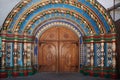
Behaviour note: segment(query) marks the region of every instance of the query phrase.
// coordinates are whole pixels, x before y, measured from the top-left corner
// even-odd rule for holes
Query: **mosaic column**
[[[6,43],[6,65],[7,67],[11,67],[11,62],[12,64],[11,57],[12,59],[11,50],[12,52],[11,48],[11,46],[12,48],[11,43]]]
[[[2,66],[1,67],[4,72],[6,65],[5,66],[6,63],[6,52],[5,54],[6,50],[5,47],[6,49],[6,43],[5,42],[6,38],[5,40],[6,36],[6,31],[2,31],[2,36],[1,34],[2,38]]]
[[[27,63],[28,67],[31,67],[31,51],[32,53],[31,48],[31,43],[28,43],[27,48]]]
[[[93,70],[94,60],[94,46],[93,41],[94,43],[93,38],[93,36],[90,37],[92,37],[91,40],[92,38],[90,45],[90,60],[91,64],[90,62],[91,66],[91,70]]]
[[[104,34],[101,34],[101,44],[100,42],[101,46],[101,57],[100,61],[101,59],[101,65],[100,63],[101,69],[101,73],[103,74],[104,62]]]
[[[104,63],[104,40],[101,40],[101,71],[103,71]]]
[[[2,42],[2,70],[5,70],[6,59],[5,48],[5,42]]]
[[[26,70],[27,64],[27,42],[26,44],[27,40],[26,42],[27,36],[26,38],[27,34],[28,33],[24,33],[24,50],[23,57],[24,67]]]
[[[37,70],[38,69],[38,65],[39,67],[38,62],[38,38],[35,38],[34,47],[33,46],[34,50],[34,66]]]
[[[113,72],[115,72],[116,68],[116,45],[115,41],[117,40],[113,39],[112,42],[113,40],[112,45],[113,52],[112,57],[113,57],[112,62]]]
[[[18,36],[17,38],[18,34],[18,32],[15,32],[15,36],[14,45],[14,53],[13,54],[14,58],[13,56],[14,64],[14,68],[16,71],[18,64],[18,55],[17,48],[18,50],[17,43],[18,39],[17,41]]]
[[[104,68],[104,55],[105,57],[104,52],[105,54],[104,49],[104,34],[102,34],[101,37],[101,41],[100,46],[101,44],[101,49],[100,54],[101,52],[100,57],[100,70],[101,68],[100,76],[103,77],[104,77],[105,74],[103,70]]]
[[[2,66],[1,67],[2,71],[5,71],[5,67],[6,59],[6,55],[4,51],[2,53]]]
[[[31,49],[32,47],[31,56],[31,65],[34,65],[35,64],[35,60],[34,49],[35,46],[32,42],[31,46],[32,44]]]
[[[91,50],[90,49],[90,44],[86,44],[86,49],[87,53],[86,58],[87,56],[87,63],[86,63],[88,67],[90,64],[90,58],[91,60],[90,53]]]
[[[32,75],[30,74],[34,71],[32,71],[32,67],[31,62],[32,62],[31,57],[32,49],[31,51],[32,47],[31,49],[32,44],[31,43],[27,43],[27,70],[29,75]]]
[[[17,47],[18,51],[18,64],[22,69],[23,65],[23,43],[18,43],[18,47],[17,45],[18,49]]]

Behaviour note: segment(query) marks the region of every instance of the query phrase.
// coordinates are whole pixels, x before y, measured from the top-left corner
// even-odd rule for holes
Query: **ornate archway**
[[[38,45],[39,41],[38,40],[42,33],[48,29],[54,26],[64,26],[72,30],[80,39],[79,43],[80,47],[80,56],[81,54],[80,60],[81,70],[83,65],[87,67],[82,68],[88,71],[86,71],[85,72],[87,73],[93,73],[95,69],[98,69],[98,72],[94,72],[98,74],[104,72],[104,70],[110,70],[111,66],[114,74],[115,73],[116,63],[116,57],[115,59],[116,53],[116,43],[115,45],[116,39],[115,26],[109,14],[107,14],[106,10],[95,0],[40,0],[24,0],[19,3],[11,12],[6,19],[1,30],[2,44],[2,50],[1,48],[2,54],[2,61],[3,59],[2,67],[4,73],[5,69],[6,71],[5,66],[11,67],[14,66],[14,72],[16,71],[18,66],[21,68],[18,68],[24,71],[23,67],[29,71],[30,72],[32,72],[32,65],[38,65]],[[10,50],[8,52],[4,49],[10,46]],[[10,55],[14,57],[7,57],[4,55]],[[11,59],[11,63],[9,62]],[[6,62],[6,66],[4,62]]]

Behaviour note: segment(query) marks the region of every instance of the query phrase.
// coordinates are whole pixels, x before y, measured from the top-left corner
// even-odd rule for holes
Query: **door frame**
[[[41,42],[50,42],[51,41],[51,42],[58,42],[59,45],[59,42],[72,41],[72,40],[66,40],[64,41],[64,40],[59,40],[59,41],[58,40],[45,40],[45,41],[41,41],[39,40],[42,35],[45,33],[42,33],[41,36],[40,35],[38,40],[38,55],[39,55],[39,46],[41,44]],[[81,49],[80,49],[81,46],[80,46],[80,38],[79,38],[76,33],[76,35],[78,37],[78,41],[76,41],[76,43],[78,44],[78,71],[77,72],[79,72],[80,71],[80,55],[81,53],[80,52]],[[56,72],[62,73],[59,71],[59,68],[57,68]],[[59,67],[59,61],[57,61],[57,67]],[[38,59],[37,60],[38,60],[38,67],[39,67],[39,56],[38,56]],[[59,53],[57,54],[57,57],[59,58]],[[75,34],[75,32],[70,29],[69,30],[72,31]],[[38,72],[39,72],[39,68],[38,68]],[[47,30],[50,29],[49,27]],[[67,27],[64,27],[64,28],[67,28]],[[73,42],[75,42],[74,39]],[[59,51],[59,48],[58,48],[58,51]],[[52,29],[53,27],[51,27]],[[59,47],[59,46],[58,46]],[[58,60],[58,59],[57,59]]]

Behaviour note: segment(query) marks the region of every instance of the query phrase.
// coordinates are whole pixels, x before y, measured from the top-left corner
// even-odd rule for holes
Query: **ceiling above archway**
[[[55,20],[60,18],[63,19],[63,24],[65,20],[67,22],[68,22],[71,24],[76,24],[80,32],[85,34],[82,35],[97,34],[108,33],[115,32],[115,27],[113,22],[109,14],[107,14],[106,10],[95,0],[24,0],[19,3],[18,4],[10,13],[6,19],[3,25],[2,30],[7,30],[10,32],[14,32],[19,31],[17,32],[22,33],[27,32],[32,35],[39,26],[44,24],[44,22],[49,22],[47,21],[53,20],[55,23]]]

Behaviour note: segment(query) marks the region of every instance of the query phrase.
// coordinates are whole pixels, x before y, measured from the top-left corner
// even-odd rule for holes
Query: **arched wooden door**
[[[79,46],[78,42],[79,40],[77,36],[74,32],[69,29],[62,27],[55,27],[51,28],[45,31],[42,35],[39,40],[39,53],[38,57],[39,69],[40,72],[77,72],[79,67],[79,52],[78,50]]]

